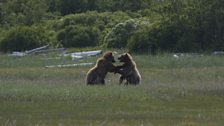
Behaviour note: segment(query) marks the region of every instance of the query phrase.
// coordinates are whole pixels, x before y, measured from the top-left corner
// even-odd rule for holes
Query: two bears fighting
[[[116,66],[112,63],[115,63],[115,59],[113,53],[111,52],[105,52],[102,57],[98,58],[95,66],[89,70],[86,77],[86,81],[87,85],[93,85],[100,84],[104,85],[105,83],[105,78],[107,73],[109,72],[118,73],[121,75],[119,81],[119,82],[121,85],[123,81],[126,80],[125,85],[132,84],[132,85],[136,85],[140,83],[141,79],[141,77],[135,63],[132,58],[130,54],[126,53],[123,54],[119,57],[118,58],[119,61],[123,63],[123,64],[119,66]]]

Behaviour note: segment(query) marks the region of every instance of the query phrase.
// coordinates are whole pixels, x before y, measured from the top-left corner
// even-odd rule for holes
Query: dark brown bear
[[[88,71],[86,78],[86,84],[89,85],[101,84],[103,85],[105,84],[105,80],[104,80],[106,76],[107,73],[110,72],[114,72],[116,67],[112,64],[115,62],[114,56],[112,52],[107,52],[103,54],[103,56],[98,59],[97,60],[96,65]]]
[[[116,67],[115,73],[117,73],[121,74],[120,78],[119,83],[122,84],[123,80],[127,79],[126,80],[125,84],[127,85],[130,84],[136,85],[140,83],[141,79],[140,73],[139,72],[136,66],[136,64],[133,60],[130,54],[126,53],[123,54],[119,57],[118,58],[119,61],[124,63],[123,65],[119,66]]]

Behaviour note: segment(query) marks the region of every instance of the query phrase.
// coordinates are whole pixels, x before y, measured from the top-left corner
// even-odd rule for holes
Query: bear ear
[[[128,53],[125,53],[125,56],[128,56]]]

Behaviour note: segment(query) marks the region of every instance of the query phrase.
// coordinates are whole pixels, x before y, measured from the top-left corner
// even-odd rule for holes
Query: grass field
[[[117,84],[119,75],[115,75],[112,73],[108,74],[105,86],[85,86],[85,74],[91,66],[63,68],[45,68],[46,65],[63,64],[75,63],[68,58],[56,59],[46,59],[57,55],[52,54],[47,55],[40,55],[17,58],[4,55],[0,55],[0,126],[74,126],[78,125],[85,126],[222,126],[224,123],[224,57],[208,56],[210,55],[200,56],[191,56],[181,57],[177,59],[173,58],[170,54],[156,56],[140,55],[134,55],[134,59],[138,65],[139,70],[142,76],[142,83],[138,86],[125,86]],[[95,61],[97,57],[94,57],[78,62]]]

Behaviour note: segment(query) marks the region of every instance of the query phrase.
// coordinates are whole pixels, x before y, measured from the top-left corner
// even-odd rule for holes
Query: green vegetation
[[[38,1],[26,0],[2,0],[0,3],[0,25],[1,29],[0,34],[0,44],[2,47],[3,41],[9,37],[5,32],[9,32],[18,27],[29,27],[35,30],[36,27],[42,27],[47,35],[47,43],[53,47],[60,47],[62,46],[67,48],[74,47],[90,47],[94,46],[98,47],[121,48],[125,48],[132,52],[146,53],[167,52],[209,52],[217,50],[222,51],[224,48],[223,38],[224,34],[223,30],[224,28],[223,21],[224,17],[223,8],[223,2],[219,0],[212,1],[208,0],[141,0],[137,1],[131,0],[109,0],[105,1],[101,0],[42,0]],[[0,51],[5,51],[10,52],[14,50],[14,47],[6,48],[3,46]],[[23,45],[24,49],[26,50],[34,46]],[[31,39],[30,41],[35,41]]]
[[[22,125],[85,125],[112,125],[133,126],[137,125],[162,126],[220,126],[224,124],[224,73],[224,58],[207,55],[188,55],[175,58],[169,54],[174,52],[207,53],[224,50],[224,2],[220,0],[37,0],[0,0],[0,98],[0,122],[1,126]],[[52,48],[63,47],[68,48],[68,52],[98,49],[110,50],[108,48],[122,52],[128,51],[133,54],[142,76],[142,84],[138,86],[130,86],[118,85],[118,74],[108,74],[105,86],[88,86],[84,85],[86,73],[91,66],[64,68],[47,68],[43,66],[62,64],[73,64],[70,58],[63,57],[53,54],[36,55],[24,57],[10,57],[5,54],[15,51],[25,51],[47,44]],[[95,62],[97,57],[93,57],[75,62]]]
[[[46,45],[48,41],[49,41],[45,31],[40,27],[15,27],[11,29],[6,33],[6,34],[4,38],[1,43],[0,49],[3,51],[24,51],[27,49],[31,49],[42,45]]]
[[[0,121],[2,125],[87,125],[91,125],[95,126],[100,125],[149,125],[172,126],[174,125],[181,126],[191,125],[196,126],[218,126],[223,124],[224,116],[224,99],[223,86],[224,76],[223,72],[224,68],[224,57],[205,56],[197,57],[193,56],[183,57],[176,59],[169,55],[150,56],[148,55],[134,55],[137,64],[142,75],[142,82],[140,86],[124,86],[118,84],[118,76],[111,73],[106,77],[106,86],[88,86],[84,85],[86,73],[91,66],[66,68],[44,68],[45,65],[60,64],[67,64],[74,63],[65,57],[59,60],[47,58],[58,56],[54,54],[49,55],[41,55],[19,58],[5,56],[1,56],[0,58],[5,60],[0,62]],[[86,60],[91,62],[96,60],[96,56]]]

